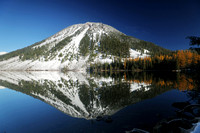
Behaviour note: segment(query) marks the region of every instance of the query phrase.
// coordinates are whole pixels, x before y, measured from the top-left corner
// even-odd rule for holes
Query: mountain
[[[126,35],[114,28],[108,25],[100,23],[94,23],[88,22],[84,24],[78,24],[70,26],[63,30],[48,38],[25,48],[17,50],[7,54],[0,56],[0,70],[59,70],[65,68],[68,70],[85,70],[88,64],[96,62],[112,62],[115,58],[119,58],[132,57],[132,58],[148,56],[154,54],[166,53],[170,51],[156,45],[152,43],[140,40],[136,38],[132,37]]]

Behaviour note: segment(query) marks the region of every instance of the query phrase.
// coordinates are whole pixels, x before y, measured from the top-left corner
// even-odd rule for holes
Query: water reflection
[[[156,86],[163,87],[169,87],[173,88],[178,89],[181,91],[186,91],[191,90],[198,89],[199,86],[198,85],[195,81],[194,75],[183,73],[163,72],[142,72],[140,73],[134,73],[138,75],[136,77],[132,76],[135,74],[124,73],[124,79],[129,82],[132,83],[142,83]],[[130,77],[128,80],[127,75],[131,75],[131,79]],[[139,77],[141,78],[138,78]]]
[[[191,95],[179,93],[179,90],[186,92],[185,90],[194,90],[198,88],[198,85],[195,79],[189,75],[181,73],[171,73],[167,72],[165,73],[155,72],[121,73],[108,73],[104,72],[100,73],[88,74],[75,73],[71,72],[65,74],[58,72],[0,72],[0,85],[26,94],[45,102],[70,116],[90,120],[96,119],[98,121],[111,122],[114,124],[108,129],[101,129],[101,131],[109,132],[109,130],[123,131],[128,130],[134,127],[137,127],[148,130],[152,129],[155,124],[167,116],[174,114],[172,104],[183,99],[191,98],[193,102],[195,98],[191,97]],[[145,101],[145,99],[151,99],[150,101],[142,102],[140,101]],[[121,126],[116,126],[116,119],[117,120],[117,124]],[[128,106],[130,105],[136,105],[134,106]]]
[[[96,74],[92,75],[77,73],[70,72],[66,74],[61,73],[57,72],[32,72],[34,73],[26,72],[0,72],[0,85],[12,89],[22,92],[31,96],[39,99],[53,106],[63,112],[73,117],[89,119],[93,119],[99,116],[112,115],[123,108],[129,105],[136,103],[145,99],[151,98],[163,93],[171,89],[176,88],[183,90],[188,90],[194,89],[195,85],[192,79],[180,74],[174,73],[164,73],[160,74],[156,73],[134,73],[130,74],[124,73],[114,73],[109,76],[105,73]]]

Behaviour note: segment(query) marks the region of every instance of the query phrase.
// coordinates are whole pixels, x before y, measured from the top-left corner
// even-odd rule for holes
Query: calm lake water
[[[129,74],[125,73],[113,73],[85,74],[69,72],[65,74],[57,72],[34,72],[30,73],[26,72],[0,72],[0,101],[0,133],[75,133],[110,133],[115,132],[124,133],[133,129],[134,128],[142,129],[151,132],[156,129],[161,121],[166,121],[169,119],[178,118],[177,113],[180,109],[177,103],[188,103],[190,104],[199,102],[194,95],[194,90],[198,89],[198,82],[192,77],[182,73],[157,72],[149,73],[133,73]]]

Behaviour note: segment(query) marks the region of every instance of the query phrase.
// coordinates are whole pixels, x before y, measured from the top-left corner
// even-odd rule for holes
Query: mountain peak
[[[69,30],[78,28],[82,29],[83,28],[85,28],[83,29],[88,28],[88,31],[97,33],[103,31],[104,33],[108,33],[115,32],[123,34],[123,33],[109,25],[98,22],[85,22],[87,23],[80,24],[76,24],[68,27],[63,30],[65,31],[69,31],[67,30],[71,29]]]
[[[85,22],[85,24],[89,23],[93,24],[94,23],[98,24],[96,23],[102,23],[100,22],[91,22],[87,21],[89,22]]]

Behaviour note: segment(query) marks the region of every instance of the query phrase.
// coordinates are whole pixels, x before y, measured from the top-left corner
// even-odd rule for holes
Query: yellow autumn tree
[[[186,64],[186,58],[184,53],[183,50],[179,50],[177,53],[178,64],[180,67],[181,68],[185,68]]]

